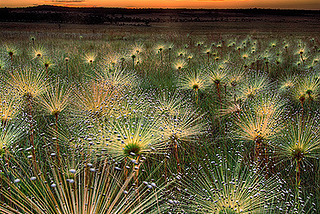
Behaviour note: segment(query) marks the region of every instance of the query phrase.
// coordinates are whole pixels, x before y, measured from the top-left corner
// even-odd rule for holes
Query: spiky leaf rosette
[[[106,115],[110,115],[110,107],[113,103],[113,99],[114,93],[109,89],[105,87],[104,83],[91,81],[87,83],[79,86],[78,90],[75,91],[75,98],[76,98],[72,104],[73,109],[73,113],[79,118],[87,117],[88,116],[92,118],[100,118]]]
[[[102,140],[106,142],[106,143],[100,145],[99,147],[105,148],[110,155],[114,158],[120,161],[127,157],[130,159],[138,159],[141,155],[145,155],[151,153],[162,153],[165,149],[166,143],[160,139],[159,124],[158,120],[146,116],[144,117],[131,117],[123,116],[109,122],[99,136],[100,136]]]
[[[320,80],[315,73],[310,73],[312,74],[305,74],[307,75],[300,79],[299,78],[294,88],[293,89],[293,99],[298,102],[299,102],[303,105],[305,103],[309,103],[313,102],[318,101],[320,94]]]
[[[2,152],[7,148],[15,144],[17,145],[19,142],[19,140],[21,140],[25,134],[26,131],[25,130],[24,123],[17,123],[19,122],[13,123],[11,122],[4,125],[2,123],[0,126],[0,153],[2,156]]]
[[[190,142],[194,142],[197,136],[199,136],[204,133],[207,129],[208,124],[205,119],[204,115],[200,115],[194,110],[191,109],[187,110],[182,108],[174,114],[166,117],[165,116],[160,128],[163,141],[168,142],[180,143],[185,142],[185,143]]]
[[[46,50],[43,46],[39,46],[35,48],[34,47],[32,48],[31,55],[32,59],[43,58],[46,54],[47,51]]]
[[[248,213],[263,213],[272,208],[277,198],[280,198],[282,180],[276,177],[269,178],[267,179],[254,168],[243,166],[241,162],[238,162],[231,164],[232,161],[206,160],[205,162],[194,167],[191,167],[186,177],[182,182],[183,194],[185,194],[181,201],[181,207],[189,213],[223,214]]]
[[[272,89],[272,85],[266,75],[262,73],[252,73],[248,75],[239,89],[239,93],[237,93],[237,99],[242,99],[240,100],[245,101],[248,99],[253,99],[263,92],[267,92],[268,90]]]
[[[222,67],[218,66],[217,68],[213,66],[208,69],[208,76],[211,84],[216,86],[217,87],[221,86],[222,85],[227,83],[228,81],[230,71],[228,67]]]
[[[8,122],[10,120],[14,119],[19,112],[20,108],[21,100],[19,99],[11,88],[7,86],[0,86],[3,87],[0,92],[0,114],[1,122],[4,124]]]
[[[97,54],[95,53],[86,53],[83,57],[84,62],[88,64],[93,64],[93,63],[96,59],[97,58]]]
[[[130,89],[133,88],[138,85],[138,79],[134,73],[120,67],[121,66],[117,66],[109,70],[109,69],[105,68],[101,69],[101,71],[96,71],[96,77],[92,77],[95,79],[95,78],[99,79],[99,81],[104,83],[106,87],[110,89],[113,93],[116,93],[120,95],[123,95],[125,91]]]
[[[177,114],[177,113],[182,111],[183,110],[187,103],[185,99],[181,94],[177,93],[171,94],[170,92],[168,93],[164,93],[158,97],[156,101],[156,107],[155,107],[158,113],[162,115],[168,115],[172,116]]]
[[[185,73],[186,74],[181,75],[178,81],[177,85],[180,89],[185,90],[199,90],[203,91],[208,87],[208,83],[206,79],[206,74],[200,70],[191,70]]]
[[[20,50],[16,47],[12,45],[5,45],[4,48],[7,55],[11,57],[16,56],[16,55],[20,54]]]
[[[248,103],[242,108],[243,110],[239,114],[234,116],[234,120],[236,124],[236,129],[234,133],[237,138],[244,141],[254,142],[258,140],[262,140],[262,143],[266,143],[271,140],[275,138],[275,137],[283,127],[282,115],[284,111],[284,101],[281,97],[271,94],[265,94],[254,101]]]
[[[24,69],[20,69],[9,74],[9,79],[8,77],[7,82],[13,89],[17,90],[18,93],[21,98],[25,98],[30,99],[38,98],[42,93],[44,93],[47,86],[47,82],[45,79],[45,72],[41,71],[42,70],[37,71],[30,68],[26,68]]]
[[[161,195],[165,185],[145,181],[138,186],[131,185],[134,177],[134,172],[130,173],[124,180],[124,171],[119,169],[116,165],[107,159],[100,161],[91,162],[89,158],[86,165],[79,165],[78,169],[57,168],[50,160],[49,156],[47,160],[50,165],[49,172],[35,175],[28,170],[27,162],[12,160],[16,168],[5,168],[5,174],[2,178],[2,182],[10,187],[10,191],[2,187],[1,194],[0,212],[7,214],[18,214],[22,213],[33,214],[58,214],[62,213],[77,214],[89,214],[102,213],[106,214],[123,213],[133,214],[148,213],[159,213],[165,211],[167,205],[161,201],[165,200]],[[64,162],[63,166],[70,165]]]
[[[185,68],[187,65],[186,61],[182,59],[179,59],[175,61],[172,65],[172,66],[175,70],[179,70],[179,71]]]
[[[50,87],[47,87],[45,93],[41,96],[40,103],[43,107],[45,111],[49,113],[51,115],[56,115],[60,113],[70,104],[71,100],[72,87],[67,87],[66,84],[61,83],[59,79],[58,79],[55,84],[50,85]]]
[[[300,115],[288,122],[286,128],[282,130],[278,137],[276,139],[277,142],[276,147],[276,154],[279,158],[280,162],[284,162],[289,161],[293,164],[299,162],[303,165],[307,163],[308,159],[320,157],[320,134],[319,119],[319,115],[313,117],[309,117],[301,118],[302,116]]]
[[[290,74],[287,74],[281,77],[280,78],[279,91],[283,93],[284,95],[291,94],[293,89],[296,85],[297,83],[298,77]]]

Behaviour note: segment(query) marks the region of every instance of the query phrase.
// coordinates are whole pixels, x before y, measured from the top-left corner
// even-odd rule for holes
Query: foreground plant
[[[60,80],[57,80],[55,84],[54,83],[49,87],[46,88],[46,93],[44,93],[39,101],[39,102],[47,113],[50,115],[54,116],[55,120],[55,131],[57,135],[58,133],[58,124],[59,114],[67,108],[70,104],[72,99],[71,96],[72,91],[72,87],[67,88],[67,86],[61,83],[60,84]],[[57,156],[60,157],[60,149],[58,143],[56,141]]]
[[[21,102],[25,109],[25,113],[27,114],[27,119],[29,124],[30,130],[30,141],[32,148],[32,156],[34,163],[33,163],[36,169],[35,149],[34,138],[35,125],[33,119],[33,110],[35,102],[44,92],[47,86],[47,82],[45,78],[44,72],[40,71],[34,71],[29,68],[21,69],[16,71],[12,72],[6,82],[18,93],[18,97],[22,100]]]
[[[20,111],[20,105],[21,101],[20,100],[16,95],[14,91],[9,87],[8,87],[5,89],[0,91],[0,112],[1,124],[5,126],[8,122],[16,117],[16,116]]]
[[[133,88],[137,86],[138,84],[138,80],[135,74],[132,72],[121,68],[117,66],[110,70],[106,68],[96,72],[96,77],[92,77],[93,79],[97,79],[109,89],[114,93],[121,95],[122,95],[126,92],[125,91]]]
[[[178,87],[182,89],[183,90],[193,90],[195,95],[195,101],[197,105],[198,103],[199,95],[199,91],[204,91],[208,86],[207,80],[206,79],[206,75],[204,75],[200,70],[196,70],[194,71],[190,71],[179,78]]]
[[[28,214],[56,214],[60,213],[79,214],[89,214],[102,213],[106,214],[121,213],[135,214],[144,213],[162,213],[166,208],[163,195],[161,197],[161,192],[165,186],[158,187],[154,182],[144,182],[138,186],[132,185],[134,172],[130,173],[127,178],[123,181],[123,170],[119,170],[119,168],[107,158],[100,161],[87,159],[85,164],[80,164],[77,169],[58,168],[53,165],[48,157],[51,170],[47,173],[34,175],[28,171],[28,167],[23,162],[17,161],[13,162],[16,168],[6,168],[1,178],[4,183],[11,190],[5,189],[1,189],[1,197],[0,209],[1,213],[10,214],[19,214],[23,213]],[[139,189],[139,198],[135,193]],[[68,165],[65,161],[63,166]]]
[[[271,94],[266,94],[249,103],[242,107],[243,111],[237,114],[234,120],[236,124],[236,129],[234,132],[236,138],[245,142],[249,142],[254,143],[254,159],[260,161],[262,160],[262,147],[265,146],[265,151],[268,146],[272,146],[271,142],[272,142],[282,129],[283,127],[282,115],[284,111],[283,107],[284,105],[283,100],[278,96]]]
[[[84,62],[91,65],[92,66],[93,66],[93,62],[96,60],[97,56],[97,54],[95,53],[86,53],[83,57]]]
[[[299,79],[295,86],[293,90],[293,99],[296,101],[300,102],[302,110],[304,110],[304,106],[305,104],[309,104],[309,105],[314,102],[318,101],[320,94],[320,80],[315,73],[310,73],[312,74],[306,74],[303,78]]]
[[[158,121],[152,119],[147,117],[135,117],[131,118],[124,115],[122,118],[119,117],[105,126],[105,132],[102,132],[103,137],[106,138],[107,143],[100,146],[107,148],[108,153],[112,155],[115,159],[121,161],[127,158],[137,164],[142,155],[146,155],[151,153],[162,153],[165,149],[166,144],[160,138],[160,134],[158,128],[159,124]]]
[[[25,135],[25,124],[22,122],[18,122],[17,120],[14,124],[11,120],[11,122],[5,125],[0,124],[0,156],[2,157],[5,152],[11,147],[16,146],[14,145],[19,145],[19,143]]]
[[[226,68],[218,68],[214,69],[210,69],[208,75],[210,81],[212,85],[216,85],[215,86],[219,100],[221,109],[222,107],[221,89],[222,84],[223,85],[227,86],[226,85],[228,78],[229,70]]]
[[[289,162],[295,167],[296,175],[296,185],[299,186],[301,182],[301,169],[307,165],[309,160],[314,159],[318,159],[320,156],[320,130],[318,122],[320,116],[301,118],[304,116],[300,115],[293,120],[288,122],[287,126],[281,133],[277,138],[276,150],[276,154],[279,158],[279,162]]]
[[[8,55],[9,56],[11,61],[11,65],[12,65],[14,57],[16,57],[18,55],[19,51],[20,50],[16,47],[12,45],[6,45],[5,47],[5,51]]]
[[[160,127],[161,132],[162,140],[167,143],[169,147],[174,147],[174,153],[176,160],[177,164],[178,172],[181,172],[181,165],[179,159],[178,147],[186,146],[182,144],[190,144],[195,143],[198,137],[206,132],[206,128],[207,124],[204,118],[204,115],[200,115],[194,110],[180,108],[175,114],[167,115],[161,124],[161,129]],[[194,144],[193,147],[194,149]]]
[[[100,82],[90,81],[85,84],[79,85],[78,90],[75,90],[75,98],[76,98],[72,104],[75,117],[77,119],[90,116],[88,117],[95,119],[99,119],[106,115],[110,114],[109,103],[111,106],[112,102],[113,95],[114,97],[114,92],[108,88],[105,84]]]
[[[211,160],[209,159],[196,166],[188,168],[188,174],[182,183],[183,193],[184,197],[180,200],[180,205],[183,210],[189,213],[223,214],[250,213],[264,213],[273,208],[273,205],[277,203],[277,200],[282,200],[280,195],[283,182],[279,178],[275,177],[267,179],[254,168],[250,168],[247,166],[243,166],[241,162],[234,162],[231,160]]]

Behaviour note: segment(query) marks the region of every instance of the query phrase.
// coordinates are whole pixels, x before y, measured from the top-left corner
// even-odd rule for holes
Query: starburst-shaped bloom
[[[95,53],[86,53],[84,56],[84,62],[88,64],[91,64],[91,66],[96,59],[97,57],[97,54]]]
[[[51,84],[50,87],[47,87],[46,92],[43,94],[41,100],[40,98],[40,103],[49,114],[54,115],[60,114],[66,107],[70,104],[71,100],[72,87],[70,87],[61,83],[58,79],[55,84]]]
[[[14,89],[16,89],[20,96],[26,98],[36,98],[40,96],[45,90],[47,86],[47,82],[45,78],[44,72],[40,71],[34,71],[29,68],[24,68],[26,69],[21,69],[12,73],[10,73],[7,83]]]
[[[43,46],[39,46],[35,48],[32,48],[32,52],[31,55],[33,59],[41,58],[46,55],[46,51],[47,52],[45,48]]]

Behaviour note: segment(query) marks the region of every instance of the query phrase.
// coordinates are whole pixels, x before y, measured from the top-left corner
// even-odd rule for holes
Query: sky
[[[45,4],[48,5],[71,6],[80,7],[105,7],[148,8],[206,8],[210,9],[237,8],[262,8],[285,9],[315,9],[320,10],[320,0],[0,0],[0,7],[23,7],[41,5]]]

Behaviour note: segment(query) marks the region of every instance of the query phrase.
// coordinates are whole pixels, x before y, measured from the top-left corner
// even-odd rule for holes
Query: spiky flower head
[[[277,42],[276,41],[272,41],[270,44],[271,49],[272,48],[275,48],[277,46]]]
[[[290,91],[294,88],[296,84],[298,79],[295,75],[288,74],[280,78],[279,90],[282,92],[286,93],[286,92]]]
[[[184,106],[186,105],[186,101],[184,97],[180,94],[179,93],[171,94],[170,93],[166,94],[165,93],[161,95],[157,100],[156,110],[158,111],[160,115],[168,115],[172,116],[177,114],[177,113],[181,111],[182,106]]]
[[[294,99],[302,104],[306,101],[309,103],[313,101],[317,101],[319,99],[320,91],[320,81],[317,77],[316,73],[310,73],[312,74],[307,74],[307,75],[299,79],[295,86],[293,90],[294,98],[293,96]]]
[[[184,57],[187,53],[188,52],[184,49],[180,49],[176,51],[177,58],[178,57]]]
[[[46,50],[43,46],[39,46],[35,48],[32,48],[32,54],[31,52],[32,59],[43,58],[41,57],[45,56],[47,51]]]
[[[296,54],[298,55],[302,55],[306,53],[307,51],[308,50],[304,47],[301,47],[297,49]]]
[[[228,79],[229,69],[227,67],[223,68],[219,67],[217,68],[209,68],[208,75],[210,82],[215,85],[218,86],[226,83]]]
[[[97,54],[95,53],[86,53],[84,56],[84,62],[89,64],[93,64],[93,63],[96,59],[97,58]]]
[[[109,54],[105,57],[104,62],[105,64],[107,69],[111,67],[112,70],[114,67],[118,66],[118,64],[122,61],[120,60],[122,55],[117,53],[112,53],[110,54]]]
[[[141,43],[137,43],[133,46],[132,51],[132,56],[133,54],[137,55],[141,54],[143,51],[144,45]]]
[[[74,111],[76,115],[81,118],[84,116],[89,116],[92,118],[100,118],[104,116],[109,113],[109,109],[110,105],[109,104],[113,102],[111,98],[113,97],[113,92],[107,88],[103,82],[97,82],[91,81],[82,85],[76,91],[75,89],[75,94],[76,100],[72,103]],[[59,98],[58,103],[60,104],[57,106],[61,111],[61,107],[64,107],[68,100],[64,97],[58,96],[53,99]],[[63,92],[59,90],[58,92]]]
[[[307,163],[308,159],[316,158],[320,158],[320,130],[318,122],[319,120],[319,115],[312,117],[305,115],[303,119],[301,115],[297,115],[292,121],[288,121],[286,128],[281,131],[280,135],[276,139],[276,154],[279,158],[281,162],[289,161],[293,164],[299,162],[303,164]]]
[[[281,56],[279,56],[275,58],[275,63],[276,65],[280,65],[281,64],[283,60]]]
[[[174,48],[174,44],[172,43],[168,43],[170,44],[166,44],[165,47],[168,47],[166,48],[170,51]]]
[[[320,56],[316,56],[315,58],[314,56],[313,63],[315,65],[317,65],[320,61]]]
[[[192,53],[188,53],[187,58],[189,61],[193,58],[193,54]]]
[[[165,117],[160,129],[161,131],[163,141],[170,143],[187,143],[194,142],[197,136],[199,136],[205,132],[208,125],[204,119],[204,115],[200,115],[194,110],[189,110],[181,109],[181,110],[172,115]]]
[[[245,77],[245,70],[242,69],[238,70],[234,70],[236,69],[232,70],[228,73],[227,86],[231,87],[232,88],[239,87],[240,85],[243,81]]]
[[[206,48],[203,52],[204,54],[211,55],[212,53],[212,49],[209,47],[210,48]]]
[[[199,41],[196,42],[195,46],[199,47],[203,45],[204,43],[204,42],[199,40]]]
[[[243,101],[248,100],[246,99],[251,99],[255,97],[260,93],[264,91],[269,90],[271,87],[270,81],[269,81],[267,76],[261,73],[250,73],[245,79],[241,85],[241,87],[239,90],[239,97],[236,99],[240,99]]]
[[[181,89],[184,90],[205,90],[206,87],[208,87],[208,83],[206,79],[206,74],[201,70],[194,70],[196,71],[190,70],[192,71],[189,71],[184,75],[179,78],[177,86]]]
[[[162,153],[165,148],[165,144],[160,138],[158,127],[158,121],[147,118],[140,117],[134,118],[130,118],[122,117],[124,118],[117,119],[109,123],[106,127],[106,132],[102,138],[102,140],[106,142],[98,147],[102,148],[104,147],[112,157],[120,161],[127,157],[128,158],[133,160],[137,160],[141,155],[145,155],[155,153]]]
[[[45,68],[46,69],[50,68],[50,67],[54,66],[54,64],[52,60],[48,57],[42,57],[40,61],[41,61],[41,63]]]
[[[281,122],[281,118],[284,111],[284,102],[281,97],[271,94],[266,93],[259,98],[250,103],[246,106],[243,107],[243,111],[240,112],[240,114],[235,116],[234,120],[237,128],[234,132],[235,136],[239,139],[245,141],[254,142],[259,141],[266,144],[271,140],[275,138],[280,131],[282,130],[283,126]]]
[[[12,45],[5,45],[5,50],[9,57],[10,56],[12,60],[12,57],[18,55],[19,51],[20,50],[16,47]]]
[[[160,43],[156,45],[155,48],[155,52],[158,53],[162,53],[165,49],[166,48],[165,44]]]
[[[70,104],[71,100],[72,87],[70,87],[65,84],[61,83],[59,79],[58,79],[55,84],[52,84],[48,87],[47,88],[45,93],[41,96],[40,103],[49,114],[53,115],[57,115],[63,111]]]
[[[180,71],[181,70],[187,66],[187,62],[186,64],[185,60],[179,59],[177,61],[173,63],[173,68]]]
[[[241,56],[244,60],[248,59],[250,55],[248,54],[250,53],[245,52],[244,53],[243,52]]]
[[[7,82],[13,89],[17,90],[18,94],[22,97],[27,98],[36,98],[40,96],[45,90],[47,86],[47,82],[45,79],[45,73],[42,71],[36,71],[32,70],[29,68],[23,68],[25,69],[21,69],[9,74],[9,78],[8,78]]]

